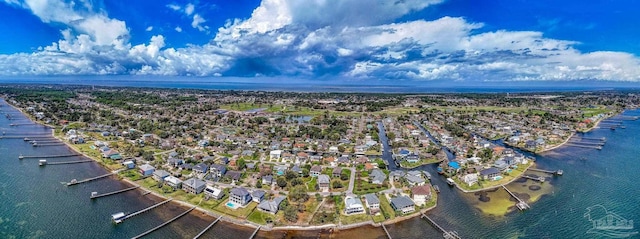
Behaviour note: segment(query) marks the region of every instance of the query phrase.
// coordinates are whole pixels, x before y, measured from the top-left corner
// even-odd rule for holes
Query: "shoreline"
[[[82,155],[84,157],[92,160],[108,172],[116,172],[118,179],[114,179],[114,180],[123,182],[132,186],[138,186],[142,189],[148,191],[155,196],[165,200],[169,199],[183,206],[192,207],[205,214],[215,218],[222,217],[220,220],[230,223],[236,226],[245,226],[255,228],[266,231],[284,231],[288,230],[305,231],[322,230],[326,229],[343,230],[351,229],[368,225],[376,227],[382,227],[383,224],[386,225],[392,224],[417,217],[426,212],[435,208],[438,204],[428,208],[420,210],[412,214],[396,218],[393,220],[385,221],[378,223],[373,222],[373,220],[343,225],[330,224],[313,226],[298,226],[294,225],[288,226],[281,226],[271,227],[251,222],[246,219],[239,219],[232,216],[221,213],[217,213],[199,206],[163,195],[145,187],[142,185],[123,177],[117,175],[118,170],[111,170],[100,160],[90,156],[78,150],[70,143],[62,138],[56,137],[55,133],[56,127],[43,123],[30,117],[18,107],[11,104],[3,98],[8,105],[17,110],[31,121],[34,123],[51,128],[51,136],[60,141],[68,148],[72,151]]]
[[[505,186],[522,177],[522,173],[523,175],[531,166],[535,165],[535,161],[530,164],[525,168],[521,174],[505,183],[498,185],[493,186],[485,188],[478,189],[472,190],[467,190],[460,187],[457,182],[454,181],[454,185],[460,190],[465,193],[473,193],[478,192],[495,189],[495,188],[499,188],[503,186]]]

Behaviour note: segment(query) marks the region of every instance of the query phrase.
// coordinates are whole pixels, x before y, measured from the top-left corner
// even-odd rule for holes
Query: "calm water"
[[[544,169],[564,169],[564,176],[549,178],[548,183],[552,191],[531,205],[532,209],[525,212],[513,212],[503,216],[488,216],[473,205],[475,198],[448,187],[443,178],[435,176],[435,166],[423,167],[434,175],[433,180],[442,190],[437,208],[427,214],[446,229],[457,231],[464,238],[600,238],[594,234],[586,234],[592,225],[584,215],[588,207],[599,204],[627,219],[640,221],[640,189],[636,176],[640,166],[640,135],[640,121],[623,121],[627,128],[613,131],[608,129],[595,130],[584,135],[588,137],[607,137],[607,143],[603,150],[572,148],[563,148],[538,157],[537,166]],[[118,180],[104,179],[69,187],[62,185],[74,178],[81,179],[108,173],[95,163],[37,166],[37,159],[18,160],[19,155],[46,155],[71,153],[63,146],[39,147],[35,148],[21,139],[0,139],[0,238],[129,238],[139,234],[182,212],[186,209],[171,203],[130,219],[117,226],[110,223],[110,214],[117,212],[133,212],[163,200],[150,195],[142,196],[140,190],[134,190],[121,194],[93,200],[88,199],[92,191],[105,192],[130,187]],[[191,238],[215,219],[193,210],[184,217],[149,235],[148,238]],[[381,228],[366,227],[332,233],[325,231],[297,232],[293,231],[258,232],[258,237],[275,238],[385,238]],[[8,124],[29,122],[2,100],[0,128],[6,135],[49,134],[50,130],[38,125],[23,125],[11,128]],[[422,219],[414,218],[387,227],[394,238],[441,238],[440,233]],[[220,222],[205,234],[205,238],[247,238],[254,229]],[[79,158],[48,159],[48,162],[74,160]],[[624,115],[640,115],[640,111],[629,111]],[[8,112],[15,120],[9,120],[3,116]],[[640,225],[634,225],[636,229],[640,229]],[[519,186],[513,183],[510,188]]]

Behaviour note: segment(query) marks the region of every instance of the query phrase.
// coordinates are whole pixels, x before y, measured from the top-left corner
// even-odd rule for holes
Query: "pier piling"
[[[262,226],[258,226],[249,238],[249,239],[253,239],[261,227]]]
[[[161,202],[153,205],[151,206],[136,212],[127,215],[121,220],[123,221],[130,218],[148,211],[165,204],[171,201],[172,201],[172,199],[168,199],[166,200]]]
[[[447,231],[430,218],[425,214],[424,213],[420,213],[422,214],[422,218],[426,218],[435,228],[443,233],[443,237],[446,239],[461,239],[459,235],[458,235],[456,231]]]
[[[197,235],[192,239],[198,239],[200,237],[213,226],[223,217],[221,216],[219,217],[209,225]]]
[[[519,202],[515,205],[521,210],[529,209],[531,207],[528,204],[516,196],[516,195],[506,188],[506,186],[502,185],[503,188],[514,198]]]

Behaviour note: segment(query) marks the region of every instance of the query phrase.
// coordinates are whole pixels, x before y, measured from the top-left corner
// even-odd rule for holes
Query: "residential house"
[[[329,191],[330,184],[330,180],[329,176],[323,174],[319,174],[317,180],[320,191],[327,192]]]
[[[378,169],[373,169],[369,175],[369,176],[371,179],[371,183],[380,185],[383,184],[384,180],[386,179],[386,175],[382,170]]]
[[[493,166],[499,170],[502,171],[506,170],[508,168],[509,164],[505,163],[507,162],[503,160],[498,160],[496,161],[495,161]]]
[[[221,177],[225,174],[227,170],[225,165],[219,164],[212,164],[209,169],[211,173],[212,174],[218,176],[216,177]]]
[[[292,171],[299,175],[300,176],[302,176],[303,172],[302,168],[298,165],[294,165],[291,169],[291,171]]]
[[[390,201],[391,206],[395,211],[399,211],[403,214],[411,213],[411,212],[415,211],[415,205],[413,201],[408,197],[406,196],[398,196],[400,197],[392,198]]]
[[[152,166],[148,164],[144,164],[139,166],[139,170],[143,177],[144,176],[151,176],[155,170],[156,169]]]
[[[210,186],[206,186],[205,190],[204,191],[206,197],[216,199],[214,200],[218,200],[221,199],[224,195],[224,191],[221,189],[216,187]]]
[[[497,178],[500,174],[500,170],[499,170],[496,168],[490,167],[492,168],[485,169],[480,171],[480,175],[483,179],[488,180],[496,180]]]
[[[409,163],[415,163],[419,162],[420,159],[418,155],[414,154],[411,154],[407,155],[404,159]]]
[[[375,214],[380,211],[380,201],[378,197],[374,194],[373,193],[369,193],[364,195],[365,200],[365,204],[369,210],[370,215],[371,214]]]
[[[258,206],[258,209],[265,212],[270,213],[275,215],[278,212],[280,205],[286,198],[285,196],[279,196],[271,200],[265,200],[261,202]]]
[[[348,156],[342,156],[338,158],[337,161],[338,164],[341,164],[349,166],[351,163],[351,162]]]
[[[240,188],[235,188],[231,189],[229,199],[229,201],[235,204],[242,206],[246,206],[251,200],[251,196],[250,194],[245,188],[239,187]]]
[[[322,172],[322,167],[318,165],[313,165],[315,166],[312,166],[309,173],[310,173],[310,176],[315,177],[319,176]]]
[[[171,176],[167,176],[164,180],[165,184],[175,189],[177,189],[181,188],[182,184],[182,180],[179,179],[179,178],[169,175]]]
[[[411,193],[415,204],[420,206],[424,204],[431,199],[432,195],[431,188],[430,190],[431,185],[426,185],[422,186],[418,186],[411,188]]]
[[[153,178],[157,181],[161,183],[163,183],[165,178],[171,175],[166,171],[164,170],[157,170],[153,172]]]
[[[468,186],[472,186],[474,184],[478,182],[478,175],[475,173],[470,173],[463,176],[462,177],[462,181],[468,184]]]
[[[335,167],[332,171],[332,176],[335,177],[340,177],[341,175],[342,169],[339,167]]]
[[[287,169],[287,166],[285,165],[278,165],[274,166],[274,168],[275,172],[276,170],[276,174],[280,176],[284,175]]]
[[[404,177],[409,185],[412,186],[421,186],[425,184],[426,182],[426,181],[423,177],[410,174],[408,174],[404,176]]]
[[[270,160],[278,160],[280,159],[282,154],[282,150],[271,150],[269,156],[270,156]]]
[[[224,177],[228,178],[234,183],[238,182],[241,178],[242,172],[238,171],[227,171]]]
[[[198,173],[203,174],[207,172],[208,172],[209,168],[208,164],[200,163],[193,167],[193,171]]]
[[[355,197],[347,196],[344,201],[345,205],[344,213],[347,215],[357,214],[364,213],[365,211],[363,206],[359,198]]]
[[[135,168],[135,163],[133,161],[129,160],[126,160],[128,161],[124,161],[122,164],[128,169],[132,169]]]
[[[251,193],[251,197],[253,201],[259,203],[263,200],[266,193],[262,190],[256,190]]]
[[[263,185],[267,185],[269,186],[273,184],[274,180],[272,175],[267,175],[262,177],[262,183]]]
[[[182,189],[188,193],[197,194],[201,193],[205,188],[206,187],[206,183],[204,181],[197,178],[192,178],[185,180],[182,185]]]

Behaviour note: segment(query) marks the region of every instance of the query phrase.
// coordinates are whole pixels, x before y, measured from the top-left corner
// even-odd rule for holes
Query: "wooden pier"
[[[517,197],[516,195],[506,188],[506,186],[502,185],[503,188],[514,198],[519,202],[515,205],[519,208],[517,209],[524,210],[529,209],[530,207],[527,203]]]
[[[56,146],[60,146],[65,145],[65,144],[61,142],[59,143],[45,143],[43,144],[35,143],[31,146],[35,147],[39,147]]]
[[[528,170],[540,172],[549,173],[549,174],[562,175],[562,170],[553,171],[549,170],[546,170],[534,168],[529,168]]]
[[[606,138],[604,137],[599,138],[587,137],[581,137],[581,139],[592,140],[597,140],[606,141]]]
[[[386,234],[388,239],[392,239],[392,236],[391,238],[390,234],[386,228],[386,227],[383,223],[382,226]]]
[[[95,162],[92,160],[78,160],[76,161],[57,162],[46,162],[45,160],[45,165],[56,165],[73,164],[84,163],[91,162]],[[42,166],[44,166],[43,164]]]
[[[141,186],[136,186],[128,188],[127,188],[111,192],[102,194],[97,194],[97,192],[92,192],[90,199],[95,199],[97,198],[109,196],[117,194],[128,191],[136,189],[140,187]]]
[[[49,138],[53,139],[54,138],[50,135],[34,135],[28,136],[30,135],[25,135],[23,136],[0,136],[0,139],[27,139],[24,141],[29,141],[30,139],[45,138]]]
[[[604,146],[605,144],[605,142],[589,142],[575,141],[571,140],[573,141],[568,141],[568,143],[576,144],[587,145],[600,146]]]
[[[249,239],[253,239],[258,232],[261,227],[262,226],[258,226],[249,238]]]
[[[165,204],[171,201],[172,201],[172,199],[168,199],[166,200],[161,202],[153,205],[151,206],[136,212],[127,215],[121,220],[123,221],[130,218],[148,211]]]
[[[430,218],[425,214],[424,213],[420,213],[422,214],[422,218],[426,218],[434,227],[443,233],[443,237],[446,239],[461,239],[457,233],[456,231],[447,231]]]
[[[76,154],[55,155],[51,155],[35,156],[25,156],[21,155],[20,154],[19,159],[26,159],[43,158],[59,158],[68,157],[83,156],[80,154],[74,153]]]
[[[165,222],[160,225],[149,230],[137,236],[131,238],[133,239],[137,239],[147,235],[151,233],[176,220],[192,211],[192,210],[196,208],[195,206],[194,206],[181,214]]]
[[[537,181],[541,182],[545,182],[545,178],[541,176],[537,177],[535,177],[527,175],[521,175],[521,177]]]
[[[95,180],[111,176],[117,173],[114,172],[112,173],[111,173],[95,177],[89,178],[82,180],[78,181],[75,179],[74,179],[70,182],[65,185],[70,186],[79,184]]]
[[[213,226],[223,217],[221,216],[220,216],[203,230],[192,239],[198,239],[200,237]]]
[[[598,146],[584,145],[577,144],[571,143],[567,143],[566,146],[574,147],[585,148],[601,150],[602,148],[602,146]]]

